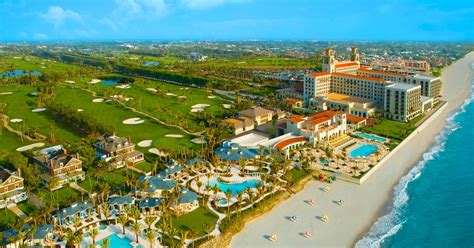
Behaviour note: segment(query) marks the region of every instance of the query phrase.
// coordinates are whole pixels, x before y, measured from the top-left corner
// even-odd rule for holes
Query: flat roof
[[[436,77],[425,75],[414,75],[413,77],[418,79],[427,80],[433,80],[438,78],[440,77]]]
[[[263,142],[267,140],[269,140],[269,138],[263,135],[255,133],[256,132],[252,132],[233,139],[232,138],[231,142],[239,145],[243,147],[247,147],[256,146]]]
[[[394,83],[388,86],[387,87],[403,90],[409,90],[417,88],[419,88],[422,86],[418,85],[402,83]]]

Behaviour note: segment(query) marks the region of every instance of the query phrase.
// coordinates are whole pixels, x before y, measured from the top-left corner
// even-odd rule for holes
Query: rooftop
[[[339,63],[334,66],[337,68],[346,67],[353,66],[357,66],[360,64],[356,62],[352,62],[352,61],[350,62],[345,62]]]
[[[410,84],[402,83],[394,83],[386,87],[389,88],[393,88],[401,90],[405,90],[406,91],[422,87],[419,85]]]
[[[291,138],[284,140],[281,141],[274,145],[274,149],[283,149],[289,145],[303,141],[307,141],[308,139],[306,137],[300,136],[302,137],[297,137]]]
[[[409,75],[395,72],[385,71],[369,69],[364,68],[360,68],[359,71],[366,72],[373,72],[371,73],[381,74],[390,75],[404,77]]]
[[[270,114],[270,113],[273,114],[273,112],[274,111],[270,110],[260,107],[256,107],[248,109],[239,112],[240,115],[247,116],[254,118],[260,116]]]
[[[309,74],[306,76],[311,77],[325,76],[330,75],[330,73],[328,72],[318,72],[316,73]]]
[[[426,75],[414,75],[413,78],[424,80],[430,80],[430,81],[435,79],[439,79],[439,77],[435,77]]]
[[[337,101],[347,102],[366,103],[370,102],[370,100],[368,99],[356,97],[354,97],[342,94],[334,93],[329,93],[324,97],[330,100]]]
[[[333,76],[336,76],[350,78],[366,80],[371,81],[375,81],[385,83],[389,82],[387,81],[379,78],[367,76],[357,75],[342,73],[332,73]]]

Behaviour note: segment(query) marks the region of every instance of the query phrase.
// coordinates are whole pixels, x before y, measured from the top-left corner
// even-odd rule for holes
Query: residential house
[[[224,120],[224,122],[228,124],[233,128],[235,136],[236,135],[237,135],[247,131],[253,130],[255,126],[254,124],[254,120],[244,116],[240,117],[231,117]]]
[[[126,196],[113,196],[109,197],[108,202],[109,207],[111,215],[115,216],[118,213],[120,213],[131,207],[135,204],[135,200],[132,196],[128,195],[124,195]]]
[[[49,186],[53,190],[58,189],[71,182],[75,182],[84,180],[85,174],[82,170],[82,162],[78,154],[68,154],[66,149],[59,145],[40,150],[35,152],[34,155],[30,158],[30,162],[36,165],[41,174],[39,175],[43,183]],[[53,185],[49,184],[53,183]]]
[[[143,175],[138,178],[138,187],[136,191],[137,195],[141,196],[143,198],[147,197],[156,198],[162,197],[164,192],[172,190],[176,186],[176,181],[172,179],[163,179],[160,175],[156,176],[143,176]]]
[[[287,104],[291,106],[293,108],[302,108],[303,106],[303,101],[299,99],[291,98],[287,98],[286,100]]]
[[[19,170],[16,172],[12,172],[6,169],[7,168],[0,167],[0,209],[7,207],[12,204],[18,203],[27,199],[27,195],[24,190],[24,180],[21,176],[21,171]]]
[[[76,218],[85,219],[95,214],[95,211],[92,203],[88,201],[84,201],[86,202],[81,202],[75,203],[68,207],[55,211],[52,212],[52,216],[54,223],[59,225],[68,226],[72,224],[74,219]]]
[[[132,143],[130,137],[126,138],[108,134],[104,134],[99,137],[93,147],[96,149],[96,157],[100,159],[110,163],[111,167],[114,169],[120,168],[128,165],[129,164],[136,164],[140,162],[144,161],[144,157],[143,153],[135,150],[135,144]]]
[[[180,193],[178,198],[176,202],[172,207],[173,210],[178,214],[184,214],[192,211],[198,208],[199,207],[198,196],[196,193],[190,190],[186,189],[180,189]]]
[[[160,198],[148,198],[140,200],[138,205],[142,212],[145,212],[151,214],[157,214],[160,212],[161,200]]]

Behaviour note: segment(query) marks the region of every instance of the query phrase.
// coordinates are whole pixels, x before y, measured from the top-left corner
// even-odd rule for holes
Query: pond
[[[24,75],[41,76],[41,73],[38,71],[34,71],[18,70],[14,70],[12,71],[6,71],[2,73],[0,73],[0,78],[16,78],[20,77]]]

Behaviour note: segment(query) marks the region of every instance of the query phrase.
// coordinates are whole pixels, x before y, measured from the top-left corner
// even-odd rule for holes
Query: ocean
[[[424,153],[423,158],[399,182],[394,191],[393,202],[388,212],[377,220],[366,235],[356,243],[356,247],[380,247],[384,248],[427,247],[474,247],[474,97],[474,86],[471,90],[471,95],[457,111],[453,113],[448,120],[448,124],[436,138],[435,143],[428,151]]]

